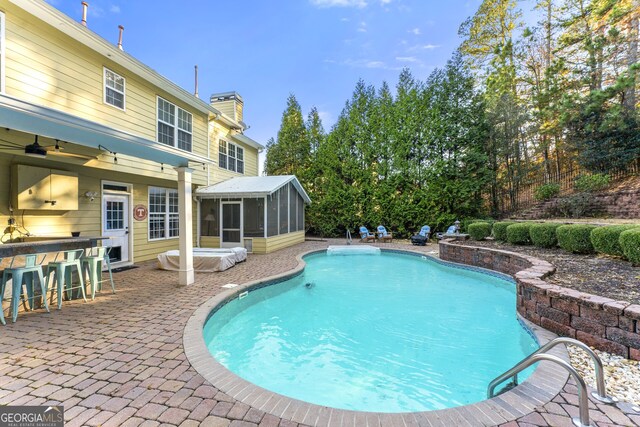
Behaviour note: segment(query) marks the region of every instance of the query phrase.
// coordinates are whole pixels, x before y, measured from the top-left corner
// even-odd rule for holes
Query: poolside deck
[[[144,263],[138,268],[115,274],[118,292],[114,295],[104,292],[92,302],[64,302],[62,311],[21,313],[17,322],[0,328],[0,405],[24,405],[61,404],[65,407],[66,426],[121,426],[196,425],[247,427],[254,426],[298,426],[295,422],[280,418],[234,400],[207,383],[191,366],[186,358],[182,345],[184,327],[194,310],[209,298],[221,292],[221,286],[228,283],[243,283],[290,270],[297,265],[296,254],[344,242],[340,239],[326,242],[308,242],[267,255],[250,255],[248,261],[224,272],[197,274],[195,285],[179,289],[177,275],[155,269],[155,263]],[[557,426],[572,425],[570,417],[578,414],[576,387],[568,382],[563,392],[541,408],[505,425],[514,426]],[[634,414],[630,406],[621,405],[625,411],[616,407],[599,404],[591,401],[591,421],[600,425],[640,425],[640,413]],[[410,248],[426,252],[437,251],[437,244]],[[387,248],[408,248],[403,243],[379,244]],[[341,420],[341,425],[357,425],[354,420]]]

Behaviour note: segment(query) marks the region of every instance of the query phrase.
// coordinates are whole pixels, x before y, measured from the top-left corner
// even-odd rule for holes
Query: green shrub
[[[623,250],[625,257],[635,265],[640,265],[640,228],[635,228],[628,230],[624,231],[620,234],[619,243]]]
[[[556,230],[562,224],[552,223],[535,223],[537,224],[532,224],[529,231],[531,240],[533,244],[538,247],[549,248],[557,246],[557,241]]]
[[[530,231],[530,227],[534,224],[530,223],[524,222],[522,223],[516,223],[509,225],[506,229],[507,241],[512,244],[523,245],[527,245],[531,244]]]
[[[491,224],[487,222],[476,222],[468,225],[468,233],[472,239],[477,240],[483,240],[491,235]]]
[[[590,193],[584,192],[580,193],[577,193],[567,197],[559,199],[557,203],[556,210],[557,215],[569,218],[579,218],[585,216],[594,212],[594,207],[592,202]]]
[[[591,175],[582,175],[577,178],[575,182],[574,187],[577,191],[582,192],[592,192],[601,190],[605,188],[609,185],[610,181],[609,175],[603,174],[595,174]]]
[[[561,248],[567,251],[575,253],[586,254],[594,253],[594,249],[590,237],[591,231],[598,227],[591,225],[573,224],[575,225],[565,225],[561,226],[556,230],[557,234],[558,243]]]
[[[535,189],[534,195],[535,199],[540,201],[544,200],[548,200],[556,196],[560,193],[560,184],[549,183],[551,184],[544,184],[539,187]]]
[[[486,219],[470,218],[466,218],[461,221],[461,231],[465,233],[468,233],[469,229],[469,225],[474,224],[472,223],[484,222],[489,223],[491,226],[496,221],[490,218]]]
[[[501,241],[503,242],[507,240],[506,229],[509,225],[515,224],[514,222],[506,221],[501,221],[503,222],[498,222],[494,223],[492,228],[494,237],[497,241]]]
[[[597,228],[592,231],[590,237],[592,244],[596,252],[616,256],[623,256],[624,253],[619,241],[621,233],[627,230],[640,227],[640,225],[630,224],[632,225],[616,225],[600,227]]]

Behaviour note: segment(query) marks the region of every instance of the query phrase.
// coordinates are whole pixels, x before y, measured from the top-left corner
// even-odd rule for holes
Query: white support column
[[[176,167],[175,169],[178,173],[179,212],[179,248],[180,258],[179,281],[179,286],[186,286],[194,283],[193,254],[193,235],[192,188],[192,175],[193,169],[186,167]]]

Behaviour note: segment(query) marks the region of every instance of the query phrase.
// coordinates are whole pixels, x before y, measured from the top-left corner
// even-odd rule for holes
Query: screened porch
[[[266,253],[304,241],[305,205],[311,201],[295,176],[275,176],[273,177],[247,177],[237,178],[197,190],[196,194],[199,201],[199,242],[201,247],[245,247],[249,252]]]

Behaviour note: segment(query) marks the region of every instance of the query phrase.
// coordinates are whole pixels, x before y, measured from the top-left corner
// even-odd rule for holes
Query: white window
[[[5,93],[5,14],[0,11],[0,93]]]
[[[158,142],[187,151],[192,151],[192,114],[159,97],[158,98]]]
[[[106,68],[104,68],[104,102],[117,108],[124,110],[125,108],[125,78]]]
[[[155,187],[149,187],[149,240],[159,240],[179,237],[179,224],[178,191],[174,189],[170,189]]]
[[[238,173],[244,174],[244,149],[236,144],[230,143],[221,139],[219,142],[219,167]]]

